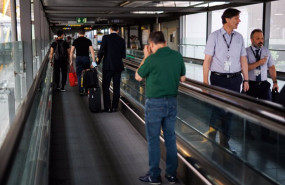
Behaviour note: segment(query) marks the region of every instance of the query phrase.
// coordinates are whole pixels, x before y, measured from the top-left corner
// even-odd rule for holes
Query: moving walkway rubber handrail
[[[10,169],[11,171],[13,160],[18,150],[18,146],[22,137],[22,136],[31,107],[36,94],[36,92],[40,84],[41,80],[43,74],[46,70],[48,66],[48,56],[47,54],[37,74],[36,75],[32,85],[29,91],[20,107],[13,121],[11,128],[10,128],[6,137],[0,149],[0,184],[5,184],[7,180]]]
[[[180,90],[187,94],[194,94],[202,100],[206,98],[212,101],[215,105],[221,107],[225,105],[231,106],[231,109],[248,116],[249,119],[255,119],[264,126],[277,132],[277,133],[281,133],[285,136],[285,109],[280,105],[266,101],[258,100],[248,96],[218,87],[208,85],[191,79],[187,79],[186,83],[180,83]],[[130,61],[124,60],[126,66],[130,67],[132,70],[136,70],[138,64]],[[218,100],[218,103],[214,103],[214,102]]]

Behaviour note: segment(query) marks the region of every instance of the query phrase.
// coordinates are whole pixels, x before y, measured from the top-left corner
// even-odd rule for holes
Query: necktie
[[[255,57],[257,62],[258,61],[260,60],[260,56],[259,53],[260,49],[257,49],[256,52]],[[261,82],[261,72],[257,77],[256,75],[256,80],[257,82]],[[259,70],[262,68],[259,66],[255,68],[257,69],[255,70]]]

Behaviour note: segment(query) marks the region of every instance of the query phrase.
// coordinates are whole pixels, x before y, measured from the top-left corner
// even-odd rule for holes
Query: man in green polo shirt
[[[159,164],[160,158],[160,141],[159,139],[161,127],[162,127],[167,152],[166,153],[166,179],[171,183],[176,183],[176,172],[178,164],[175,130],[175,126],[177,111],[177,101],[176,97],[178,92],[179,81],[185,81],[185,66],[183,58],[179,52],[173,50],[166,46],[166,42],[163,33],[159,31],[150,34],[149,39],[149,45],[145,46],[144,51],[144,57],[139,68],[138,69],[135,76],[136,80],[140,81],[146,78],[146,94],[145,113],[146,131],[148,144],[149,158],[149,170],[147,174],[139,178],[139,180],[153,184],[160,184],[161,180]]]

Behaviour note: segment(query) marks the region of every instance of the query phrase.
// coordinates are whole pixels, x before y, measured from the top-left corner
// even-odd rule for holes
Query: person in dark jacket
[[[98,53],[98,57],[97,61],[99,65],[103,57],[103,79],[102,86],[103,92],[104,108],[106,112],[115,112],[118,106],[120,94],[120,90],[121,72],[125,69],[123,64],[122,59],[126,57],[126,47],[124,39],[118,35],[119,29],[118,25],[115,24],[110,27],[111,34],[103,36],[103,37],[100,49]],[[112,104],[111,106],[110,93],[109,89],[111,80],[113,78],[113,97]]]

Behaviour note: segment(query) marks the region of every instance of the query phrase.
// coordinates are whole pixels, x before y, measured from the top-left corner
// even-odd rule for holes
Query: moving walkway
[[[47,184],[53,182],[50,177],[60,176],[52,174],[50,170],[63,167],[52,161],[57,155],[52,148],[55,137],[61,143],[55,148],[58,153],[64,147],[75,145],[75,149],[65,150],[72,152],[58,155],[64,158],[84,154],[90,156],[85,158],[72,158],[71,163],[61,163],[70,166],[85,164],[92,167],[94,156],[98,156],[100,164],[96,170],[87,168],[88,173],[77,171],[68,171],[63,175],[78,177],[76,181],[72,178],[64,183],[80,184],[91,184],[95,182],[91,179],[97,179],[100,184],[108,183],[115,184],[140,184],[136,180],[138,174],[147,169],[146,144],[138,132],[145,138],[144,123],[144,104],[145,98],[144,94],[145,82],[138,82],[134,80],[136,65],[125,63],[126,69],[122,74],[121,97],[119,108],[120,112],[110,114],[106,113],[93,114],[88,111],[87,98],[77,96],[74,89],[69,90],[70,99],[64,99],[64,94],[53,94],[52,87],[52,70],[48,64],[47,57],[43,63],[31,89],[28,94],[0,151],[0,184]],[[263,101],[258,101],[249,97],[222,89],[209,86],[189,79],[186,83],[180,83],[178,99],[178,111],[176,128],[179,162],[178,176],[182,184],[283,184],[285,174],[284,165],[285,125],[284,108],[279,105]],[[231,149],[224,147],[217,142],[218,138],[209,138],[209,121],[212,109],[220,108],[232,114],[232,134],[230,142]],[[264,127],[270,130],[270,140],[265,142],[260,137],[259,130]],[[246,136],[247,125],[250,125],[254,140]],[[65,126],[61,125],[55,132],[51,132],[55,124],[64,123],[71,122]],[[132,167],[122,165],[127,161],[137,163]],[[120,177],[120,171],[129,174],[128,179]],[[140,143],[138,148],[128,148],[128,142],[132,147]],[[164,158],[165,150],[162,145],[162,158]],[[72,103],[80,108],[76,109],[71,106]],[[74,129],[81,134],[74,137],[76,133]],[[163,144],[163,132],[160,140]],[[129,132],[119,132],[125,129]],[[72,127],[73,131],[68,132]],[[113,141],[117,137],[117,142]]]

